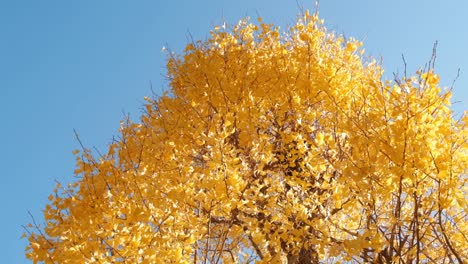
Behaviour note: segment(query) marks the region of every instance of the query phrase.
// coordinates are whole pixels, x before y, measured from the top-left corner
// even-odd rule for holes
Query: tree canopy
[[[359,41],[341,36],[327,30],[317,15],[306,12],[287,31],[263,22],[253,23],[246,19],[231,27],[215,27],[209,39],[188,44],[181,56],[169,53],[167,68],[170,89],[164,95],[146,99],[145,110],[139,121],[123,120],[118,138],[111,142],[106,153],[98,154],[85,148],[76,152],[78,181],[66,186],[57,185],[44,212],[45,224],[34,223],[26,230],[29,243],[25,255],[35,263],[339,263],[465,263],[468,258],[467,176],[468,158],[466,115],[457,118],[450,107],[451,90],[440,86],[432,64],[412,75],[384,81],[382,67],[372,58],[366,57]]]

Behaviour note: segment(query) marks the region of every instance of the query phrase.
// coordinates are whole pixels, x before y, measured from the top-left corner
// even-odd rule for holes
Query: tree
[[[119,137],[110,144],[107,154],[97,155],[84,147],[77,156],[77,181],[67,187],[57,186],[44,212],[45,226],[33,223],[27,231],[29,242],[26,254],[33,262],[58,263],[337,263],[464,263],[468,258],[467,192],[468,144],[467,116],[456,119],[450,107],[451,89],[441,89],[432,64],[410,77],[397,78],[393,81],[382,80],[383,70],[373,59],[364,57],[360,42],[328,32],[316,15],[306,13],[284,34],[275,26],[259,21],[258,25],[243,20],[231,29],[215,28],[208,40],[188,44],[182,56],[170,55],[167,66],[171,90],[160,97],[148,98],[140,122],[123,121]]]

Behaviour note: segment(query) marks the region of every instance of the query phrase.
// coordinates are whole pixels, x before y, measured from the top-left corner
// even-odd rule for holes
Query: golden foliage
[[[81,178],[69,187],[58,186],[44,212],[45,226],[30,229],[27,255],[33,262],[60,263],[307,263],[352,261],[358,263],[461,263],[468,259],[467,190],[467,116],[456,121],[450,109],[450,92],[439,88],[439,77],[430,69],[396,81],[382,81],[383,70],[374,60],[362,58],[361,42],[335,35],[327,31],[318,17],[308,13],[286,32],[260,21],[258,25],[243,20],[231,29],[215,28],[209,40],[188,44],[183,55],[170,57],[167,64],[171,90],[159,98],[147,99],[146,110],[139,123],[122,122],[120,139],[112,142],[106,155],[95,157],[86,149],[78,153],[76,174]]]

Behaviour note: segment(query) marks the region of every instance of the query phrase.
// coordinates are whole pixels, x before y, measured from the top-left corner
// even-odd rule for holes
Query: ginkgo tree
[[[78,181],[66,186],[57,185],[44,212],[44,224],[34,222],[25,234],[30,241],[25,254],[35,263],[372,263],[466,263],[468,259],[467,169],[468,167],[467,116],[456,117],[450,107],[451,90],[440,86],[432,64],[410,76],[384,81],[382,67],[371,58],[365,57],[359,41],[328,32],[317,15],[306,12],[286,32],[260,20],[256,24],[246,19],[231,27],[216,27],[207,40],[189,43],[181,55],[169,54],[167,67],[170,89],[160,97],[146,98],[145,110],[138,122],[122,121],[119,137],[111,142],[106,154],[94,154],[86,148],[76,152]]]

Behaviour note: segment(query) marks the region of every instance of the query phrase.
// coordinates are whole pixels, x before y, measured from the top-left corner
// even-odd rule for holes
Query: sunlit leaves
[[[245,19],[232,27],[224,25],[213,30],[208,40],[188,44],[182,56],[170,54],[167,65],[171,91],[155,99],[146,98],[145,112],[139,122],[122,121],[120,137],[111,143],[106,155],[93,155],[87,150],[76,152],[78,181],[67,188],[58,187],[44,211],[45,226],[32,226],[26,255],[35,262],[58,263],[120,263],[276,263],[317,263],[321,260],[384,263],[400,260],[405,263],[428,261],[443,263],[467,259],[467,142],[466,115],[457,121],[450,109],[450,92],[439,87],[439,78],[431,68],[418,72],[416,76],[382,82],[382,70],[373,59],[363,57],[362,43],[328,32],[317,16],[306,13],[286,32],[260,21],[256,26]]]

